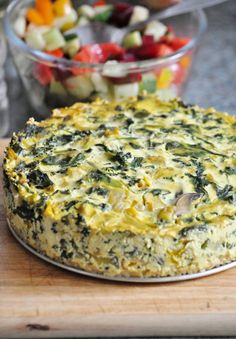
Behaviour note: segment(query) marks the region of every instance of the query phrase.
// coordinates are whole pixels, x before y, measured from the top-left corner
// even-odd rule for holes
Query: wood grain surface
[[[0,212],[0,338],[42,338],[128,336],[184,336],[236,335],[236,268],[216,275],[191,281],[175,283],[141,285],[137,284],[114,283],[88,278],[61,270],[35,257],[20,246],[8,231],[2,204],[2,189],[1,189]],[[6,144],[7,140],[0,140],[1,155]]]

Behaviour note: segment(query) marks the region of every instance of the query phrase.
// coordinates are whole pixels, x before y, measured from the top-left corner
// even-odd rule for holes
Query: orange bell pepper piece
[[[36,25],[42,25],[44,24],[44,20],[42,16],[37,10],[33,8],[29,8],[27,11],[26,17],[28,21]]]
[[[47,25],[51,25],[53,21],[54,17],[53,10],[53,6],[51,1],[49,0],[36,0],[36,10],[40,13],[44,20],[44,23]]]

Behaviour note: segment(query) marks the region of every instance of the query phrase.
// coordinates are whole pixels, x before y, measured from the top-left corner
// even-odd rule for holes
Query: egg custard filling
[[[38,123],[30,118],[24,130],[14,135],[6,151],[3,165],[5,201],[7,215],[16,233],[29,245],[41,253],[59,262],[91,272],[101,273],[110,276],[159,277],[200,272],[236,259],[236,118],[210,109],[205,110],[197,106],[187,105],[177,99],[166,102],[150,96],[128,98],[118,103],[111,103],[99,99],[91,103],[79,103],[67,108],[55,109],[51,118]]]

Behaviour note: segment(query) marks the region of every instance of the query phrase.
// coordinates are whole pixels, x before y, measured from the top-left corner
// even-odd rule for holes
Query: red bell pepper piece
[[[136,58],[141,60],[152,59],[158,57],[158,47],[156,43],[149,43],[151,44],[146,44],[145,47],[143,46],[132,48],[128,49],[128,52],[134,54]]]
[[[99,44],[95,44],[91,45],[87,45],[83,46],[80,50],[73,58],[74,61],[77,61],[83,63],[100,63],[102,59],[102,51]],[[72,70],[71,70],[73,74],[78,75],[89,72],[93,71],[92,70],[91,68],[72,68]]]
[[[146,43],[146,45],[145,46],[141,46],[136,48],[132,48],[128,50],[131,53],[135,55],[138,59],[143,60],[152,59],[169,55],[173,53],[173,49],[166,44],[160,43]]]
[[[92,6],[94,7],[105,6],[106,5],[106,1],[102,0],[97,0],[97,2],[96,0]]]
[[[154,36],[152,35],[143,35],[142,40],[143,46],[150,45],[148,44],[153,44],[155,43],[154,38]]]
[[[180,49],[184,47],[186,45],[191,41],[191,38],[187,37],[177,37],[175,38],[174,38],[170,44],[170,45],[175,51]]]
[[[53,77],[52,69],[48,66],[40,63],[36,63],[34,68],[33,71],[34,77],[38,80],[40,84],[44,86],[48,85],[51,81]]]
[[[102,51],[103,57],[101,61],[102,62],[109,60],[113,59],[112,60],[116,59],[120,57],[125,53],[125,49],[118,45],[118,44],[110,42],[106,42],[108,43],[102,43],[101,42],[100,47]]]
[[[64,53],[62,49],[60,48],[57,49],[52,51],[47,51],[47,50],[44,52],[50,55],[55,57],[62,58],[64,55]]]
[[[96,44],[86,45],[81,48],[79,52],[75,55],[73,59],[84,63],[103,63],[110,59],[115,59],[113,58],[118,57],[121,55],[125,52],[124,48],[120,47],[118,44],[114,43],[110,42],[112,43],[106,43]]]
[[[160,57],[164,57],[169,55],[173,53],[174,52],[173,49],[166,44],[162,43],[158,43],[160,44],[157,44],[157,49],[159,58]]]

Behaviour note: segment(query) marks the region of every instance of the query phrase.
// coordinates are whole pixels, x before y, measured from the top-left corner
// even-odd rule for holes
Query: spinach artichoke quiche
[[[16,233],[29,245],[41,253],[57,261],[91,272],[101,273],[110,276],[158,277],[200,272],[236,259],[236,121],[234,117],[210,109],[206,110],[186,104],[177,99],[167,102],[149,96],[127,99],[117,104],[99,100],[92,103],[78,103],[68,108],[54,110],[52,117],[39,123],[30,118],[24,130],[13,136],[9,146],[6,150],[4,162],[4,180],[5,202],[8,217]]]

